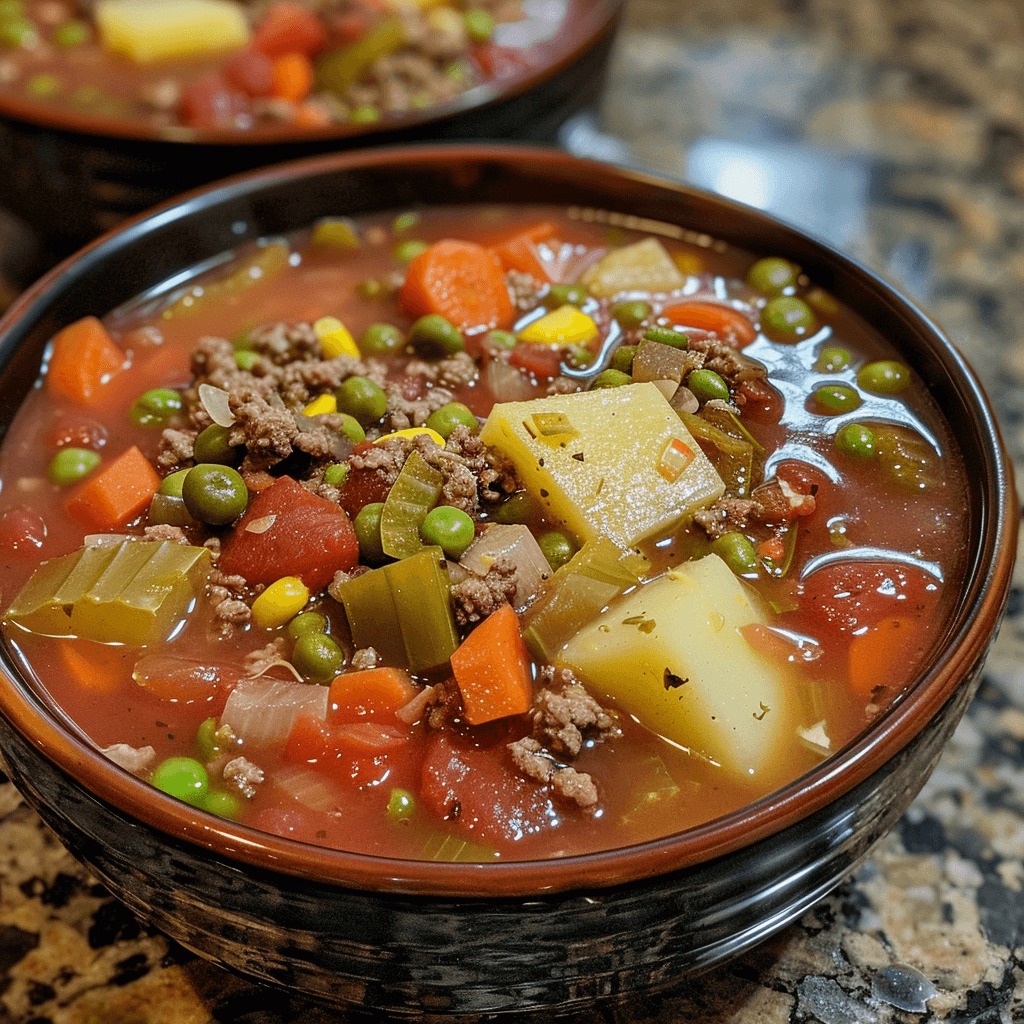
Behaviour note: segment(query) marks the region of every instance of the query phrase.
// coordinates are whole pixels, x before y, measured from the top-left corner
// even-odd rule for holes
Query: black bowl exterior
[[[105,311],[158,286],[173,274],[250,239],[289,231],[322,216],[435,204],[550,202],[574,207],[583,218],[618,210],[617,222],[644,226],[635,218],[650,218],[712,235],[746,249],[784,255],[901,345],[946,412],[972,470],[965,502],[973,541],[958,608],[948,628],[942,652],[907,694],[838,756],[766,800],[688,833],[620,851],[540,863],[465,865],[388,862],[289,843],[201,814],[132,778],[97,754],[30,683],[5,647],[0,662],[12,685],[0,691],[0,744],[16,784],[67,845],[133,909],[191,948],[241,971],[347,1005],[400,1014],[476,1014],[574,1006],[670,984],[738,954],[793,919],[842,880],[898,818],[923,783],[974,691],[1009,588],[1017,516],[1008,463],[992,414],[972,373],[932,324],[867,271],[813,240],[754,211],[709,195],[551,152],[510,148],[455,146],[343,155],[270,169],[185,198],[131,223],[54,270],[17,302],[0,326],[0,384],[13,399],[0,409],[0,432],[7,430],[17,399],[33,384],[47,339],[70,320]]]

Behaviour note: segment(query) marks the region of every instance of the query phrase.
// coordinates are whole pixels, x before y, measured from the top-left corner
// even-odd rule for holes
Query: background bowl
[[[418,203],[537,202],[601,208],[687,226],[752,251],[784,255],[892,340],[923,378],[951,423],[971,471],[964,503],[970,522],[970,548],[959,600],[940,645],[906,695],[834,757],[772,796],[699,828],[632,848],[552,861],[477,865],[391,861],[304,846],[207,816],[154,790],[102,757],[45,697],[34,691],[5,647],[1,662],[11,684],[0,689],[0,746],[15,784],[63,842],[136,912],[183,944],[225,965],[342,1005],[401,1015],[465,1015],[576,1007],[671,984],[745,950],[792,920],[842,880],[901,815],[925,780],[972,696],[1007,596],[1018,519],[1008,465],[991,411],[971,371],[935,326],[870,272],[803,234],[749,209],[708,194],[549,151],[459,145],[343,154],[265,170],[183,198],[105,237],[60,266],[21,297],[0,325],[0,384],[8,394],[0,429],[37,376],[42,348],[57,328],[79,316],[106,311],[216,253],[262,235],[286,232],[327,214],[354,214]]]
[[[553,142],[558,128],[569,116],[595,101],[600,91],[625,0],[586,0],[549,45],[549,59],[465,91],[454,102],[363,125],[338,124],[317,131],[271,126],[240,132],[177,129],[171,136],[144,125],[55,108],[0,93],[0,203],[26,222],[53,255],[65,255],[128,217],[180,193],[220,178],[279,161],[367,145],[435,139],[507,139]]]

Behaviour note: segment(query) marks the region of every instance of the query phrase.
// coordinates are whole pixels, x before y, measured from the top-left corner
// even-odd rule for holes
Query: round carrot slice
[[[665,309],[663,315],[674,325],[694,328],[714,333],[723,340],[740,347],[750,344],[757,336],[756,329],[750,319],[738,310],[720,303],[705,301],[691,301],[677,304]]]

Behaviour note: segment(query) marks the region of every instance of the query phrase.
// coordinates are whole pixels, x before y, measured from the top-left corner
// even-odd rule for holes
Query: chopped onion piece
[[[229,427],[235,424],[235,416],[230,410],[228,393],[224,390],[209,384],[204,383],[199,385],[198,392],[201,405],[210,416],[214,423],[223,427]]]
[[[487,363],[483,374],[486,384],[492,392],[497,402],[523,401],[535,397],[535,388],[518,369],[499,359],[492,359]]]
[[[263,534],[273,526],[277,517],[276,513],[250,520],[244,527],[244,531],[255,534]]]
[[[525,607],[540,591],[543,581],[552,574],[551,567],[530,530],[525,525],[513,524],[492,524],[466,549],[459,563],[475,575],[484,576],[490,567],[499,556],[506,556],[516,570],[516,589],[512,599],[517,610]]]
[[[820,720],[809,728],[799,727],[796,732],[805,745],[815,753],[823,757],[832,752],[832,742],[826,730],[826,720]]]
[[[222,716],[222,724],[228,725],[244,743],[258,746],[282,742],[287,738],[298,715],[304,711],[321,720],[326,718],[329,689],[315,685],[278,680],[249,678],[240,681],[227,700]]]
[[[670,402],[679,388],[679,384],[675,381],[668,379],[657,379],[652,382],[664,396],[666,400]]]
[[[338,810],[338,802],[327,783],[320,774],[301,767],[284,766],[278,769],[271,777],[272,782],[297,802],[314,811],[325,812]]]
[[[150,766],[156,757],[156,750],[151,746],[136,748],[124,743],[116,743],[105,748],[101,748],[101,752],[109,759],[126,770],[135,774],[139,774]]]
[[[411,725],[418,721],[429,702],[434,689],[434,686],[425,686],[409,701],[395,712],[396,717],[405,724]]]

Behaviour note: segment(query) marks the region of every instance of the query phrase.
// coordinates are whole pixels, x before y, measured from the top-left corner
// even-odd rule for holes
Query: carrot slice
[[[529,655],[521,635],[518,619],[512,607],[506,603],[481,623],[462,643],[451,657],[452,669],[462,696],[466,720],[473,725],[527,712],[532,700],[532,678]]]
[[[102,323],[97,318],[89,316],[70,324],[55,335],[52,341],[52,351],[46,377],[46,386],[51,393],[83,405],[95,405],[102,399],[105,385],[126,367],[125,353],[113,342]]]
[[[410,263],[400,297],[402,305],[410,315],[417,317],[432,313],[440,314],[462,330],[486,329],[509,326],[514,313],[500,260],[495,253],[475,243],[446,239],[433,244]]]
[[[272,91],[275,96],[296,103],[305,99],[311,91],[314,79],[313,67],[309,59],[301,53],[289,53],[275,59],[272,70]]]
[[[68,514],[87,527],[102,531],[124,527],[146,508],[162,482],[159,475],[138,448],[133,446],[98,471],[71,494],[63,503]]]
[[[848,675],[850,686],[854,693],[865,698],[870,697],[876,688],[882,686],[892,687],[905,681],[907,665],[913,650],[915,623],[903,618],[894,617],[885,619],[863,633],[852,637],[849,648],[848,661]]]
[[[540,281],[551,282],[552,278],[537,248],[540,243],[554,239],[558,230],[548,220],[533,225],[493,244],[490,248],[497,256],[506,272],[511,270],[528,274]]]
[[[60,655],[65,669],[72,680],[80,689],[97,695],[111,693],[130,679],[135,652],[127,651],[123,646],[110,646],[89,641],[72,640],[59,642]]]
[[[328,710],[328,720],[329,724],[366,722],[371,719],[395,720],[395,713],[416,695],[417,689],[406,672],[396,668],[383,667],[341,674],[335,678],[330,688]]]
[[[713,332],[722,339],[741,347],[753,342],[757,335],[756,329],[747,316],[733,308],[716,302],[690,301],[677,304],[665,309],[663,315],[673,324]]]

